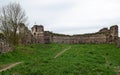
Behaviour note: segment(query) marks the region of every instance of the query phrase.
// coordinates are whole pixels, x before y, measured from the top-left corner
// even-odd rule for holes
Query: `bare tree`
[[[27,19],[26,14],[25,16],[25,11],[21,8],[20,4],[16,3],[9,3],[8,5],[4,6],[1,8],[0,17],[0,30],[4,33],[5,37],[8,37],[6,38],[10,41],[8,42],[14,45],[18,44],[18,33],[17,35],[19,24],[21,23],[25,23]]]

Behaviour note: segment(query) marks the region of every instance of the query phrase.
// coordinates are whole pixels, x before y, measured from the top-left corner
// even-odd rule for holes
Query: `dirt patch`
[[[63,50],[57,54],[56,55],[54,58],[56,58],[61,55],[66,51],[70,49],[71,47],[70,45],[69,47]]]
[[[115,72],[118,74],[116,75],[120,75],[120,66],[116,66],[115,68],[114,66]]]
[[[0,67],[0,72],[5,71],[14,67],[17,65],[23,63],[21,62],[15,62],[17,63],[8,64]]]

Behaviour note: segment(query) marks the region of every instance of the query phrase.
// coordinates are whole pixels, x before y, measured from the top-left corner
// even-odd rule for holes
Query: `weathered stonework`
[[[30,29],[29,31],[28,29],[22,22],[19,26],[19,34],[20,38],[19,43],[22,44],[26,45],[29,44],[34,44],[35,43],[35,39],[33,38],[33,34],[32,36]]]
[[[39,25],[35,25],[31,28],[32,30],[32,34],[35,39],[36,39],[35,42],[36,43],[45,43],[44,38],[45,40],[44,35],[44,29],[42,25],[37,26]]]
[[[47,31],[44,31],[44,27],[41,25],[34,25],[32,28],[32,32],[31,32],[33,36],[34,39],[35,37],[35,43],[59,43],[72,44],[76,44],[89,43],[93,43],[97,44],[104,43],[116,43],[118,39],[118,26],[116,25],[110,27],[110,29],[106,28],[104,28],[95,33],[88,34],[78,35],[74,35],[70,36],[72,35],[57,34]]]
[[[12,50],[9,44],[6,39],[2,33],[0,33],[0,53],[4,53],[9,51]]]
[[[112,26],[108,29],[109,28],[104,28],[95,33],[88,34],[76,35],[71,35],[59,34],[53,33],[49,31],[44,31],[44,27],[41,25],[35,25],[32,27],[32,31],[30,31],[22,22],[19,26],[19,36],[20,38],[19,43],[22,44],[26,45],[29,44],[38,44],[57,43],[72,44],[87,44],[91,43],[98,44],[106,43],[110,44],[112,43],[117,44],[117,47],[120,47],[120,38],[118,36],[118,26],[116,25]],[[8,52],[8,51],[12,50],[8,42],[7,41],[7,40],[1,32],[0,35],[0,53]]]

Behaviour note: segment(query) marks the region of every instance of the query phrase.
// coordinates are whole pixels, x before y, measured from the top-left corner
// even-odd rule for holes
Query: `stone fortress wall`
[[[58,43],[63,43],[74,44],[89,43],[115,43],[117,41],[118,37],[118,27],[116,24],[115,26],[111,26],[110,29],[106,28],[104,28],[99,31],[95,33],[88,34],[78,35],[74,35],[70,36],[68,35],[64,36],[63,34],[63,36],[59,35],[53,35],[53,42]]]
[[[116,43],[118,39],[118,26],[116,25],[111,26],[108,30],[108,28],[104,28],[95,33],[87,34],[70,35],[60,34],[53,33],[48,31],[44,31],[44,27],[41,25],[35,25],[32,27],[32,31],[30,32],[27,27],[25,27],[24,23],[22,26],[21,24],[20,31],[21,32],[23,32],[21,33],[25,35],[23,35],[25,40],[24,39],[24,44],[28,44],[41,43],[41,44],[48,43],[57,43],[72,44],[85,44],[92,43],[96,44],[107,43],[111,44],[109,43]]]

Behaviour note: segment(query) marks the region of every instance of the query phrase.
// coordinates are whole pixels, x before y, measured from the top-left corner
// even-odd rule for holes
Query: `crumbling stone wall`
[[[53,41],[51,42],[56,43],[63,43],[70,44],[71,42],[69,41],[72,41],[72,37],[68,35],[63,35],[57,34],[53,34],[53,39],[52,37]]]
[[[53,39],[53,33],[48,31],[45,31],[44,34],[44,43],[48,43],[46,44],[51,43],[52,43]]]
[[[71,36],[67,35],[53,35],[53,42],[55,43],[59,43],[72,44],[78,44],[91,43],[106,43],[106,36],[103,34],[86,34],[82,35],[75,35]]]
[[[31,44],[38,43],[42,44],[47,43],[59,43],[72,44],[76,44],[89,43],[93,43],[97,44],[104,43],[116,43],[118,39],[118,26],[116,25],[110,27],[109,29],[107,28],[100,29],[98,32],[89,34],[85,34],[81,35],[82,34],[78,35],[70,35],[58,34],[47,31],[44,31],[44,27],[41,25],[35,25],[32,27],[32,31],[30,32],[27,27],[24,26],[26,25],[21,25],[20,28],[20,34],[23,35],[24,39],[21,40],[26,44],[30,43]]]
[[[51,43],[58,43],[73,44],[81,44],[96,43],[94,44],[109,43],[109,44],[113,43],[117,44],[118,47],[120,47],[120,38],[118,36],[118,26],[116,25],[110,27],[109,29],[107,28],[100,29],[98,32],[89,34],[77,35],[69,35],[59,34],[53,33],[49,31],[44,31],[44,27],[41,25],[35,25],[32,27],[32,31],[29,30],[28,27],[26,27],[22,22],[19,26],[19,36],[20,38],[19,43],[21,44],[25,44],[25,45],[29,44],[33,44],[40,43],[38,44]],[[0,53],[2,53],[7,52],[11,50],[11,48],[9,44],[3,34],[0,33]]]
[[[114,41],[116,43],[118,40],[118,26],[116,25],[112,26],[110,28],[110,34],[111,38],[108,39],[111,39],[112,44]]]
[[[117,44],[118,47],[120,47],[120,38],[118,36],[118,26],[116,25],[110,27],[109,29],[107,28],[100,29],[98,32],[89,34],[77,35],[70,35],[58,34],[47,31],[44,31],[44,27],[41,25],[35,25],[32,27],[32,31],[30,31],[22,22],[19,26],[19,36],[20,38],[19,43],[21,44],[25,44],[25,45],[29,44],[33,44],[40,43],[38,44],[51,43],[58,43],[73,44],[82,44],[93,43],[97,44],[104,43],[109,43],[109,44],[113,43]],[[11,50],[11,48],[9,44],[3,34],[0,33],[0,53],[3,53]]]
[[[44,35],[44,27],[41,25],[35,25],[31,28],[32,30],[32,34],[35,39],[35,43],[45,43],[44,38],[45,40]]]
[[[0,53],[4,53],[9,51],[12,50],[12,49],[8,42],[7,41],[7,40],[1,32],[0,34]]]
[[[94,43],[98,44],[103,43],[116,43],[118,39],[118,26],[116,25],[112,26],[111,25],[110,29],[106,28],[104,28],[95,33],[87,34],[79,35],[75,35],[69,36],[71,35],[58,34],[52,33],[52,38],[51,36],[52,40],[52,41],[47,40],[49,41],[48,42],[58,43],[73,44],[89,43]]]
[[[73,36],[74,38],[73,44],[74,43],[78,43],[76,44],[81,43],[97,43],[95,44],[102,43],[106,43],[106,36],[103,34],[99,34],[95,33],[97,34],[91,34],[77,35]],[[76,41],[76,39],[77,39],[77,40]]]
[[[116,44],[119,49],[120,47],[120,38],[119,36],[117,43]]]
[[[29,44],[34,44],[35,43],[35,39],[34,39],[32,34],[30,30],[28,30],[28,29],[22,22],[19,26],[19,34],[20,38],[19,43],[22,44],[26,45]]]

